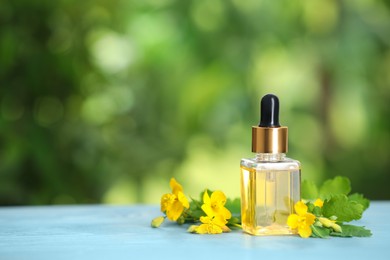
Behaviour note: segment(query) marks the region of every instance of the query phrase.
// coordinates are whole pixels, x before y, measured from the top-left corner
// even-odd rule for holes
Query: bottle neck
[[[256,161],[282,161],[286,158],[286,154],[284,153],[256,153]]]

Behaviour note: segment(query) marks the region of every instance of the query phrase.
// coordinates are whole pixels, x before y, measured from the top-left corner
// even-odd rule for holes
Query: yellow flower
[[[223,232],[228,232],[231,230],[225,225],[229,222],[226,220],[231,218],[231,212],[226,208],[224,206],[226,202],[226,197],[224,193],[220,191],[216,191],[211,194],[211,198],[208,194],[207,189],[203,196],[203,203],[204,203],[201,207],[204,212],[208,215],[200,217],[200,221],[203,223],[199,226],[193,225],[189,227],[188,232],[202,234],[219,234]]]
[[[183,192],[182,186],[173,178],[171,178],[170,182],[170,186],[172,190],[172,193],[166,194],[163,195],[161,199],[161,211],[166,213],[167,216],[169,220],[175,221],[180,217],[184,210],[184,208],[189,208],[189,203]]]
[[[318,206],[318,207],[322,208],[322,207],[324,203],[319,197],[314,203],[314,206]]]
[[[312,233],[311,226],[314,222],[316,217],[312,214],[307,212],[308,209],[306,205],[301,201],[300,201],[295,204],[294,209],[297,214],[290,214],[287,221],[288,226],[293,230],[297,230],[299,235],[304,238],[308,238]]]
[[[204,216],[200,217],[200,222],[204,223],[199,226],[191,226],[188,231],[191,232],[195,232],[199,234],[219,234],[223,232],[229,232],[230,230],[226,225],[227,221],[223,218],[224,217],[220,215],[218,216],[211,216],[213,217],[208,216]]]
[[[208,194],[207,189],[204,193],[203,198],[203,203],[204,203],[201,207],[203,211],[208,215],[206,216],[222,216],[225,220],[231,218],[231,214],[229,210],[226,208],[224,206],[226,202],[226,198],[225,194],[221,191],[215,191],[211,194],[211,198]]]

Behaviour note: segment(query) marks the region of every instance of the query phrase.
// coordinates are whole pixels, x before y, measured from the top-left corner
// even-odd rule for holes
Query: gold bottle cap
[[[252,152],[257,153],[287,153],[288,149],[288,127],[266,127],[252,126]]]
[[[279,121],[279,100],[276,95],[271,94],[267,94],[262,98],[261,103],[261,117],[259,126],[252,126],[252,152],[259,153],[287,153],[288,147],[288,128],[280,126]]]

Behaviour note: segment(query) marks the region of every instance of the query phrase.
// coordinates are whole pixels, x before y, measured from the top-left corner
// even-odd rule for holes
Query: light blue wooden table
[[[255,237],[245,234],[240,231],[218,235],[198,235],[186,233],[186,228],[180,227],[175,224],[164,224],[158,229],[151,229],[150,224],[151,219],[161,214],[157,206],[108,206],[100,205],[78,206],[11,207],[0,208],[0,260],[29,259],[67,259],[71,260],[84,259],[186,259],[311,259],[390,259],[390,202],[373,202],[361,221],[354,223],[368,227],[372,230],[373,236],[369,238],[353,238],[303,239],[293,236]]]

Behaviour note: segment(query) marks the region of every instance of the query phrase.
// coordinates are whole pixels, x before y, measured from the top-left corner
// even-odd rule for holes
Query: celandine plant
[[[367,237],[372,235],[371,231],[364,227],[347,224],[344,223],[360,219],[363,213],[369,206],[369,200],[362,195],[357,193],[350,195],[351,187],[349,179],[345,177],[338,176],[333,179],[327,180],[321,187],[317,187],[313,182],[303,181],[301,187],[303,199],[294,205],[294,213],[290,214],[286,223],[292,232],[304,238],[312,237],[321,238],[326,238],[330,236],[347,237]],[[170,181],[171,193],[164,194],[161,199],[161,210],[165,215],[156,218],[151,222],[152,227],[159,227],[167,218],[172,221],[176,221],[178,224],[191,223],[187,231],[192,233],[203,234],[218,234],[236,229],[241,228],[240,213],[240,199],[233,200],[226,198],[225,194],[221,191],[216,191],[212,192],[206,189],[201,195],[201,199],[197,200],[192,198],[190,203],[184,194],[182,186],[173,178]]]
[[[184,194],[182,186],[173,178],[170,179],[170,186],[173,193],[164,194],[161,198],[161,211],[166,215],[155,218],[151,223],[152,227],[159,227],[167,217],[170,221],[175,221],[179,224],[190,223],[200,223],[200,225],[192,225],[188,228],[188,232],[202,234],[218,234],[224,232],[229,232],[231,228],[239,228],[240,219],[232,216],[231,210],[239,208],[239,200],[232,201],[227,199],[225,195],[222,191],[217,191],[211,192],[206,189],[201,195],[201,200],[197,200],[192,198],[190,204]]]
[[[302,237],[314,237],[325,238],[330,236],[347,237],[367,237],[372,235],[371,231],[360,226],[351,225],[346,223],[355,220],[361,219],[364,211],[369,207],[370,201],[361,194],[357,193],[349,194],[351,190],[351,185],[349,179],[345,177],[338,176],[333,179],[325,181],[321,187],[317,187],[313,182],[303,181],[301,188],[301,196],[305,199],[295,204],[295,214],[291,214],[288,218],[287,223],[290,228],[298,233]]]
[[[164,194],[161,198],[161,211],[166,214],[152,220],[152,227],[159,227],[167,217],[170,221],[175,221],[179,224],[190,223],[202,223],[199,225],[193,225],[188,228],[188,231],[192,233],[205,234],[219,234],[223,232],[229,232],[231,227],[239,227],[239,218],[233,217],[231,212],[225,205],[227,201],[225,194],[221,191],[216,191],[212,192],[205,190],[202,194],[202,202],[193,198],[189,204],[186,196],[184,195],[182,187],[173,177],[169,183],[173,193]],[[230,201],[229,205],[234,205]]]

